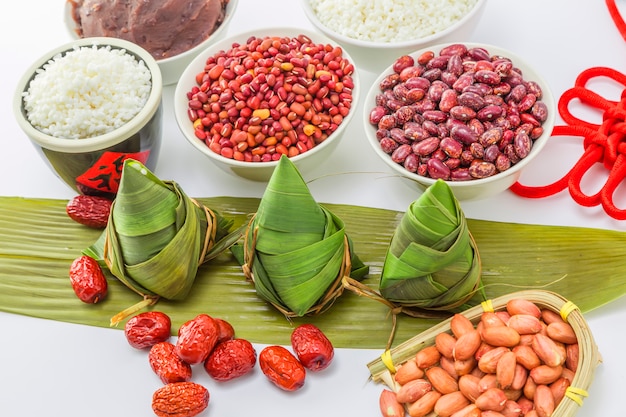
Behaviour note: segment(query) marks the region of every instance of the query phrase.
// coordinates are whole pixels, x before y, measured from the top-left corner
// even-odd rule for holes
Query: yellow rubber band
[[[560,314],[564,321],[567,321],[567,317],[568,317],[570,313],[578,308],[573,302],[569,301],[567,301],[563,306],[560,311]]]
[[[385,350],[381,355],[381,359],[382,361],[389,370],[390,372],[395,373],[396,369],[393,363],[390,350]]]
[[[482,307],[485,312],[494,312],[493,303],[492,305],[492,300],[485,300],[487,301],[483,301],[481,304]]]
[[[580,397],[587,397],[589,393],[585,390],[580,388],[570,386],[566,389],[565,396],[569,398],[574,401],[577,405],[582,406],[583,404],[583,399]]]

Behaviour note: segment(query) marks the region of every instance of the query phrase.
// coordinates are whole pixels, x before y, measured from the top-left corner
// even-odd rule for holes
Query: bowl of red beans
[[[227,173],[253,181],[268,181],[282,155],[288,156],[302,174],[323,162],[337,147],[349,122],[353,118],[359,97],[359,81],[357,72],[349,54],[324,35],[298,28],[285,27],[259,30],[238,34],[215,43],[196,57],[183,73],[176,87],[174,101],[175,117],[182,134],[191,145]]]
[[[517,181],[521,173],[543,149],[552,132],[556,115],[555,100],[545,80],[529,65],[511,52],[495,46],[470,43],[448,43],[425,48],[400,57],[379,75],[365,96],[363,116],[366,136],[373,150],[392,171],[424,189],[440,178],[448,183],[459,200],[475,200],[489,197],[506,190]]]

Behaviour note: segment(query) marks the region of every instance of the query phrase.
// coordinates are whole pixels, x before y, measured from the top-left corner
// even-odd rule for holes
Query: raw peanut
[[[577,337],[571,325],[565,322],[555,322],[548,325],[546,330],[549,337],[558,342],[566,344],[572,344],[577,342]]]
[[[470,403],[468,399],[460,391],[457,391],[442,395],[436,402],[434,407],[434,411],[438,416],[443,417],[450,417],[454,413],[460,410],[466,406]]]
[[[505,325],[505,323],[502,319],[497,313],[493,312],[485,312],[481,314],[481,323],[483,323],[484,328],[488,327],[503,326]]]
[[[516,400],[512,400],[510,399],[505,402],[506,403],[502,411],[501,409],[501,415],[505,417],[519,417],[523,415],[522,413],[522,409],[521,407]]]
[[[455,337],[448,333],[443,332],[438,334],[435,338],[435,345],[440,354],[448,358],[453,358],[453,352],[456,341]],[[422,351],[426,349],[425,347]],[[419,366],[419,359],[418,364]]]
[[[561,376],[569,380],[570,382],[570,383],[574,380],[575,374],[575,372],[565,367],[563,367],[562,375]]]
[[[480,417],[506,417],[505,415],[496,411],[490,410],[486,410],[481,412]],[[521,414],[517,414],[518,417]]]
[[[432,386],[430,382],[425,379],[421,378],[408,382],[401,386],[396,395],[398,402],[403,403],[411,403],[416,401],[423,396],[428,392],[432,390]]]
[[[503,354],[498,361],[496,368],[496,378],[497,386],[502,389],[508,389],[512,385],[515,374],[516,362],[516,357],[514,351],[508,351]]]
[[[225,381],[234,379],[242,376],[253,370],[256,360],[256,352],[252,344],[248,340],[236,338],[237,339],[229,339],[217,344],[203,364],[206,371],[212,378],[218,381]]]
[[[458,389],[458,384],[456,380],[442,368],[437,366],[434,366],[426,370],[426,376],[432,385],[434,389],[443,394],[445,394],[459,390]]]
[[[574,372],[577,370],[578,363],[579,357],[579,347],[578,343],[574,343],[566,346],[566,360],[565,362],[566,368]]]
[[[379,398],[379,406],[383,417],[405,417],[405,410],[402,404],[398,402],[396,397],[396,393],[387,389],[383,389]]]
[[[442,395],[439,391],[430,391],[416,401],[408,405],[408,412],[411,417],[424,417],[432,412],[437,401]]]
[[[75,293],[80,300],[85,303],[94,304],[105,298],[108,292],[108,286],[106,278],[102,269],[96,260],[86,255],[82,255],[74,260],[71,265],[69,271],[69,277],[71,285]]]
[[[520,335],[520,340],[519,345],[525,345],[530,346],[532,343],[533,337],[534,336],[530,334],[528,335]]]
[[[439,366],[445,371],[453,378],[457,380],[459,376],[456,370],[455,361],[452,359],[447,358],[442,356],[440,360]]]
[[[481,394],[488,390],[492,388],[497,388],[497,377],[495,373],[490,373],[486,374],[480,379],[479,384],[479,388],[481,392]]]
[[[465,316],[462,314],[456,313],[458,314],[454,314],[450,321],[450,328],[454,336],[458,339],[464,334],[475,330],[473,323]]]
[[[513,380],[511,384],[511,389],[517,390],[519,389],[523,389],[525,383],[528,376],[528,371],[525,367],[518,363],[517,363],[515,368],[515,372]]]
[[[394,375],[394,380],[402,386],[410,381],[418,379],[424,377],[424,371],[417,366],[416,360],[412,359],[407,361],[399,367]]]
[[[482,415],[481,410],[474,404],[469,404],[460,410],[456,412],[449,417],[481,417]]]
[[[527,345],[517,345],[512,350],[515,354],[517,363],[522,365],[528,370],[532,369],[541,364],[541,362],[539,358],[531,346]]]
[[[334,356],[334,348],[331,342],[319,328],[312,324],[302,324],[293,331],[291,337],[291,343],[293,350],[300,361],[306,368],[312,371],[321,371],[329,366]]]
[[[503,411],[507,398],[505,394],[501,389],[497,388],[490,388],[483,393],[477,398],[475,403],[478,408],[482,410]]]
[[[233,339],[235,335],[234,327],[227,321],[223,319],[219,318],[214,318],[216,324],[218,328],[218,337],[216,343],[220,343],[229,340]]]
[[[513,347],[517,345],[520,341],[520,337],[519,333],[512,328],[505,326],[501,326],[497,327],[492,327],[483,329],[482,334],[483,341],[493,346],[500,347]]]
[[[158,389],[153,395],[152,404],[152,408],[155,414],[159,417],[193,417],[199,414],[207,408],[210,396],[208,390],[200,384],[188,381],[168,384]]]
[[[538,417],[551,417],[555,407],[554,397],[550,388],[546,385],[538,385],[536,388],[534,397],[535,409],[537,412]]]
[[[537,385],[543,384],[547,385],[557,380],[562,374],[563,366],[556,366],[552,367],[547,365],[541,365],[534,368],[530,371],[529,375]]]
[[[206,314],[199,314],[194,318],[182,324],[178,332],[178,337],[175,345],[178,356],[183,360],[191,365],[203,362],[208,356],[215,346],[218,338],[218,328],[213,318]]]
[[[71,219],[79,223],[92,228],[102,229],[106,227],[107,225],[112,203],[112,201],[104,197],[85,195],[76,195],[66,206],[66,212]]]
[[[516,401],[521,410],[521,415],[526,416],[529,412],[531,410],[534,408],[534,404],[531,400],[524,396],[521,397]]]
[[[304,367],[293,354],[283,347],[276,345],[264,347],[259,356],[259,365],[264,375],[276,386],[286,391],[295,391],[301,388],[305,382],[306,371]]]
[[[480,378],[471,374],[467,374],[460,377],[458,381],[459,390],[471,401],[474,402],[478,397],[481,393],[479,384],[480,382]]]
[[[171,335],[171,319],[164,313],[157,311],[150,311],[138,314],[129,319],[125,325],[124,331],[127,340],[130,345],[137,349],[142,349],[151,347],[157,343],[167,341]]]
[[[554,399],[555,406],[557,406],[564,397],[567,389],[571,384],[570,380],[564,377],[561,377],[549,385],[553,395]]]
[[[494,349],[494,347],[484,342],[482,342],[475,354],[474,356],[476,360],[480,360],[481,357],[487,352],[493,349]]]
[[[457,338],[453,351],[453,356],[455,360],[466,360],[472,358],[478,349],[482,341],[481,336],[478,331],[472,328]]]
[[[510,350],[509,348],[500,346],[490,350],[481,356],[478,362],[478,366],[480,370],[486,373],[495,373],[498,361],[502,355]]]
[[[515,389],[505,389],[503,391],[508,401],[509,400],[515,401],[523,395],[523,393],[522,389],[517,390]]]
[[[534,335],[533,341],[531,346],[541,361],[542,360],[547,366],[558,366],[564,364],[565,360],[565,351],[559,347],[556,342],[549,337],[540,333]]]
[[[437,346],[429,346],[422,349],[416,353],[415,360],[418,367],[422,369],[426,369],[438,363],[440,359],[441,354]],[[447,334],[446,332],[441,334]]]
[[[524,417],[538,417],[538,415],[537,410],[533,409],[528,412],[529,413],[524,414]]]
[[[504,324],[506,324],[510,318],[511,315],[505,310],[502,310],[495,312],[496,316],[497,316],[502,320]]]
[[[523,391],[524,396],[531,400],[535,399],[534,398],[535,393],[537,385],[532,378],[527,378],[526,382],[524,386]]]
[[[506,305],[506,310],[511,316],[517,314],[527,314],[535,316],[537,318],[541,318],[541,311],[539,307],[531,301],[524,299],[518,298],[514,298],[516,299],[509,300]]]
[[[477,367],[477,360],[473,357],[466,360],[458,360],[454,361],[454,366],[455,374],[459,377],[471,373],[473,369]]]
[[[544,322],[549,325],[550,324],[556,322],[564,322],[564,321],[560,314],[552,310],[545,308],[541,310],[541,317]]]
[[[520,335],[525,334],[533,334],[537,333],[541,331],[543,327],[541,321],[536,317],[531,315],[525,314],[515,314],[517,315],[512,315],[506,325],[517,331]]]
[[[192,370],[190,365],[179,358],[175,351],[175,345],[166,341],[154,344],[151,348],[148,355],[149,363],[152,369],[164,384],[189,381],[192,375]]]

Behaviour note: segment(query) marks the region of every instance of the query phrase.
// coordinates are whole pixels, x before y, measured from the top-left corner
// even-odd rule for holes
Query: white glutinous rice
[[[23,96],[24,106],[29,121],[36,129],[54,137],[68,139],[80,139],[94,137],[113,131],[131,120],[145,105],[151,90],[151,74],[145,63],[122,49],[94,45],[75,48],[65,53],[55,56],[39,69]]]
[[[432,35],[451,26],[472,10],[478,0],[309,0],[312,9],[321,23],[330,29],[346,37],[364,41],[387,43],[408,41]]]

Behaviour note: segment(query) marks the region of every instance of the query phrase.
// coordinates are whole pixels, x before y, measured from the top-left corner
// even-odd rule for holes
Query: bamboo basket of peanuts
[[[529,290],[516,292],[493,299],[454,315],[429,329],[385,352],[367,365],[373,381],[385,384],[380,397],[380,406],[383,417],[399,416],[422,417],[430,416],[449,417],[572,417],[582,405],[596,368],[602,360],[591,332],[582,314],[575,304],[555,293],[541,290]]]

